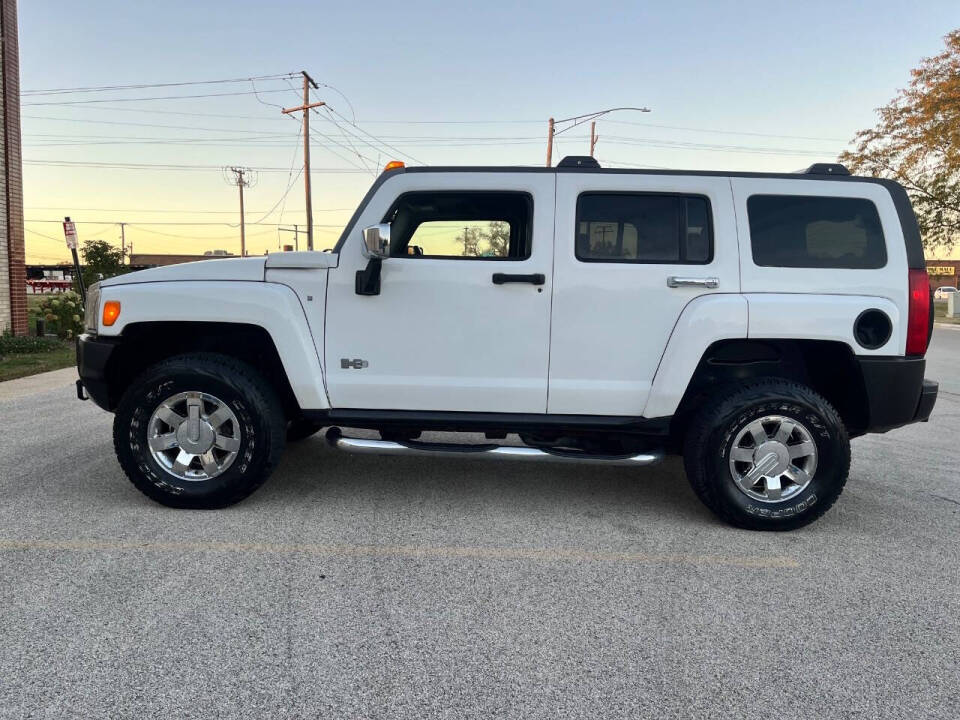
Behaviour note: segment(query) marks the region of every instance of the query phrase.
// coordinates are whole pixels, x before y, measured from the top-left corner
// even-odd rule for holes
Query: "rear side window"
[[[868,199],[812,196],[772,195],[755,195],[748,198],[747,205],[754,264],[761,266],[808,268],[874,269],[886,266],[887,256],[881,223],[875,204]]]
[[[610,193],[584,193],[578,198],[577,213],[576,258],[586,262],[615,262],[681,264],[706,264],[712,260],[712,235],[709,203],[706,197],[662,194]]]

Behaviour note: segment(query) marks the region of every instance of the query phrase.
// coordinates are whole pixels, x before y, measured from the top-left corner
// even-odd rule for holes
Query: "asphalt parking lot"
[[[941,396],[930,423],[856,440],[850,480],[836,507],[813,526],[785,535],[734,530],[717,522],[692,495],[677,461],[649,470],[352,456],[329,450],[319,437],[289,448],[271,482],[243,504],[223,511],[173,511],[151,503],[128,483],[113,457],[109,414],[76,400],[68,371],[60,383],[0,388],[0,718],[132,717],[519,718],[678,717],[852,717],[957,718],[960,714],[960,331],[937,328],[927,374],[941,381]]]

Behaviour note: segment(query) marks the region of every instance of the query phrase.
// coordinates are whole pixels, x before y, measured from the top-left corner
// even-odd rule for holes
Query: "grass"
[[[947,301],[934,301],[934,314],[935,322],[950,324],[956,324],[960,325],[960,318],[950,318],[946,317],[947,305]]]
[[[53,340],[48,342],[42,350],[27,352],[10,352],[0,351],[0,381],[4,381],[68,367],[75,365],[76,359],[74,343],[69,341]]]

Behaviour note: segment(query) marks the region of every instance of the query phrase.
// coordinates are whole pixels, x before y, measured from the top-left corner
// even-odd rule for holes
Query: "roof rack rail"
[[[800,174],[815,175],[834,175],[849,176],[851,173],[845,166],[839,163],[816,163],[801,171]]]
[[[559,162],[557,167],[562,168],[572,167],[585,168],[593,168],[597,169],[601,168],[599,163],[593,156],[566,156]]]

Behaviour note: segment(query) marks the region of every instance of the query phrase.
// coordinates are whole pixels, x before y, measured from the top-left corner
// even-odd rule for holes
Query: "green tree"
[[[83,259],[83,281],[88,288],[91,283],[127,272],[127,268],[123,264],[123,257],[122,250],[114,247],[104,240],[89,240],[84,242],[81,252]]]
[[[889,104],[877,110],[879,120],[876,127],[858,132],[851,143],[855,146],[840,156],[840,161],[857,173],[895,179],[906,188],[918,217],[925,246],[929,249],[953,245],[960,240],[960,28],[945,36],[945,50],[936,56],[922,59],[918,68],[911,70],[911,81]]]

